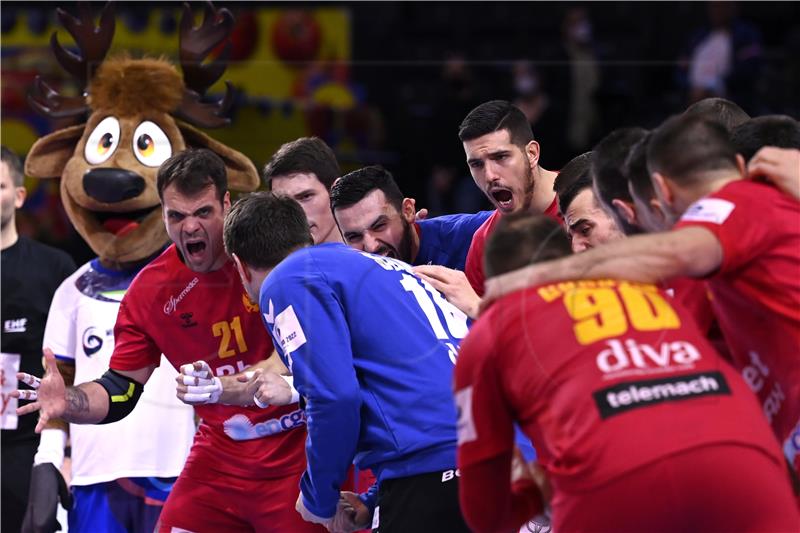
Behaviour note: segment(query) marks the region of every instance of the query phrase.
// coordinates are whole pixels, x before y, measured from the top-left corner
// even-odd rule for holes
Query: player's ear
[[[651,198],[649,201],[650,210],[651,212],[663,226],[666,226],[668,218],[659,202],[656,198]]]
[[[525,153],[528,158],[531,169],[534,169],[538,164],[540,156],[540,146],[538,142],[532,139],[525,147]]]
[[[736,165],[739,172],[742,176],[747,176],[747,163],[744,158],[741,154],[737,153],[736,156]]]
[[[612,200],[612,206],[615,210],[620,218],[624,220],[629,224],[636,226],[638,226],[636,214],[633,204],[629,202],[616,198]]]
[[[670,186],[665,176],[657,171],[651,174],[652,182],[657,194],[657,197],[661,198],[666,204],[671,206],[673,204],[674,200],[673,194]]]
[[[23,187],[15,187],[14,196],[14,203],[15,209],[19,209],[23,206],[25,201],[27,197],[27,190]]]
[[[239,257],[234,252],[231,256],[234,263],[239,274],[243,281],[250,281],[251,277],[249,270]]]
[[[416,212],[415,198],[404,198],[401,205],[401,215],[409,224],[415,222]]]

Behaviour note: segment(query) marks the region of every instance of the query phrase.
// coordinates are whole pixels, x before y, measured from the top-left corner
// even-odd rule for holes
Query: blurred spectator
[[[711,96],[721,96],[733,100],[746,110],[752,110],[757,106],[756,91],[758,76],[762,66],[763,55],[760,32],[751,24],[737,18],[738,12],[736,4],[732,2],[709,2],[707,6],[708,26],[696,31],[690,40],[688,48],[688,82],[690,103]]]
[[[601,134],[600,115],[596,98],[602,82],[601,64],[593,36],[592,24],[587,10],[582,7],[569,7],[564,14],[561,25],[561,40],[547,55],[547,66],[542,68],[545,75],[547,93],[551,96],[549,111],[555,119],[552,124],[544,124],[534,129],[534,135],[547,143],[548,152],[555,151],[545,159],[547,165],[559,168],[577,154],[587,151]]]

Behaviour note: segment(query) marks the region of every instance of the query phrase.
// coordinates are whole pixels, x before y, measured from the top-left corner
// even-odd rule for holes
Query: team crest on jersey
[[[242,302],[245,308],[249,312],[259,312],[259,307],[257,303],[251,300],[247,293],[242,293]]]

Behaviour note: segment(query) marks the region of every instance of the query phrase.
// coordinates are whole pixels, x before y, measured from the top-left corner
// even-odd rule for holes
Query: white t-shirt
[[[195,433],[193,408],[176,399],[175,369],[162,357],[161,364],[152,374],[134,410],[121,421],[102,425],[86,425],[70,424],[72,452],[72,485],[82,486],[128,477],[175,477],[182,469]],[[43,345],[52,349],[59,359],[75,361],[75,385],[99,378],[107,371],[114,346],[113,330],[121,300],[136,273],[109,271],[94,260],[81,267],[61,284],[53,298],[45,329]]]

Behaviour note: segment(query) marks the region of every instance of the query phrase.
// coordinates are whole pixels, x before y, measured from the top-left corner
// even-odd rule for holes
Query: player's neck
[[[533,200],[531,206],[532,211],[538,213],[544,213],[551,205],[555,197],[555,193],[553,187],[557,173],[545,169],[538,165],[534,172],[534,183]]]
[[[690,186],[684,188],[683,195],[687,207],[696,201],[723,188],[726,185],[731,182],[741,180],[742,176],[736,172],[716,172],[707,174]]]
[[[339,243],[346,244],[340,231],[338,227],[335,223],[330,232],[319,244],[328,243]]]
[[[420,244],[420,235],[418,229],[415,222],[412,222],[409,229],[411,242],[409,263],[413,265],[419,252]]]
[[[0,249],[5,250],[9,248],[15,244],[18,240],[18,235],[16,227],[15,221],[12,217],[12,220],[7,223],[5,227],[0,230]]]

